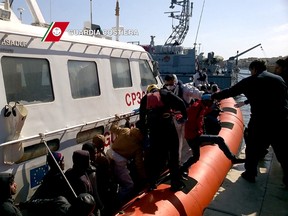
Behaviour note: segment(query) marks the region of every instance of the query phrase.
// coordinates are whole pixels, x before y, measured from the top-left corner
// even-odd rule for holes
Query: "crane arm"
[[[229,60],[235,60],[233,59],[237,58],[242,55],[246,53],[259,46],[261,46],[261,43],[257,44],[257,45],[250,48],[236,55],[229,58]]]

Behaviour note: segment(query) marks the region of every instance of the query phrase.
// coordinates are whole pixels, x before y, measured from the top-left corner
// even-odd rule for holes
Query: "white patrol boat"
[[[95,37],[70,35],[65,31],[59,42],[41,42],[48,28],[35,0],[26,0],[36,23],[32,25],[22,24],[10,7],[9,0],[5,2],[0,4],[0,105],[1,109],[0,126],[0,172],[12,172],[15,176],[18,187],[18,193],[16,197],[16,202],[25,201],[31,196],[39,184],[46,170],[46,143],[51,151],[61,151],[65,157],[66,168],[72,167],[72,152],[81,148],[83,143],[90,141],[95,134],[104,134],[106,138],[106,148],[110,145],[112,139],[109,132],[110,122],[114,120],[115,114],[119,114],[122,118],[133,115],[134,121],[137,117],[133,111],[139,107],[140,100],[145,92],[147,85],[152,84],[161,84],[161,80],[153,66],[150,56],[141,46],[109,40],[102,36]]]

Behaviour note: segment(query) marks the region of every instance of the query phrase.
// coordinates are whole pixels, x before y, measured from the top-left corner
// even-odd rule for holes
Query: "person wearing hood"
[[[67,184],[64,179],[59,169],[60,167],[63,172],[64,168],[64,157],[62,153],[58,152],[52,152],[47,155],[47,165],[49,166],[49,170],[45,176],[44,177],[41,184],[28,202],[33,200],[36,199],[44,199],[54,198],[56,197],[64,194],[65,189],[69,189],[68,188]],[[58,163],[59,167],[57,165]]]
[[[17,185],[15,181],[14,180],[14,175],[10,173],[0,173],[0,215],[3,216],[22,216],[22,214],[18,208],[14,205],[14,200],[12,199],[12,195],[15,195],[17,191]]]
[[[93,188],[87,172],[90,166],[90,156],[88,151],[82,150],[77,150],[73,152],[72,159],[73,163],[73,167],[69,169],[65,172],[65,175],[70,183],[76,194],[77,195],[81,194],[82,193],[88,193],[92,195],[93,195]],[[69,202],[73,202],[75,198],[71,192],[65,196],[67,198]]]
[[[98,134],[93,137],[92,142],[94,147],[96,151],[96,155],[94,155],[94,163],[96,167],[97,178],[98,192],[104,207],[101,211],[101,216],[108,216],[113,215],[116,209],[115,209],[117,201],[118,185],[114,177],[111,162],[106,155],[104,151],[105,145],[105,138],[102,134]]]
[[[86,171],[90,180],[92,186],[93,192],[93,196],[95,200],[97,208],[95,208],[95,215],[100,215],[100,210],[103,210],[104,207],[101,199],[98,193],[98,184],[97,168],[95,162],[96,156],[95,158],[96,153],[96,149],[94,145],[91,143],[86,143],[82,145],[82,150],[88,151],[90,156],[90,165],[88,169]],[[99,185],[100,188],[102,186],[100,185]]]

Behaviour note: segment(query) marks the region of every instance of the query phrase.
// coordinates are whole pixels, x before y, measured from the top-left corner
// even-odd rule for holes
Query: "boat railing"
[[[138,113],[137,111],[133,111],[133,112],[124,113],[118,116],[120,118],[119,119],[114,116],[111,116],[106,118],[100,119],[93,121],[71,126],[47,132],[41,133],[43,132],[40,132],[36,135],[21,138],[5,142],[0,144],[0,147],[6,146],[21,142],[28,141],[36,140],[40,140],[44,137],[49,136],[47,135],[52,135],[63,132],[65,133],[66,131],[71,130],[76,128],[80,128],[79,129],[80,132],[83,128],[83,127],[95,124],[95,128],[99,123],[103,122],[107,122],[107,124],[109,124],[119,120],[122,120],[128,117],[132,117],[133,116],[138,115]]]

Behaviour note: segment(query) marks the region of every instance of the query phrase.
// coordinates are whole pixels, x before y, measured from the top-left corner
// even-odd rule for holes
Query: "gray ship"
[[[144,49],[150,53],[153,59],[158,62],[159,67],[159,71],[162,77],[168,74],[176,74],[179,79],[185,83],[192,82],[195,73],[205,70],[208,76],[208,81],[217,83],[221,89],[227,88],[236,83],[239,70],[237,65],[238,57],[261,45],[261,43],[240,53],[224,61],[223,57],[214,55],[214,52],[208,53],[207,57],[204,57],[204,53],[197,54],[196,46],[197,36],[193,48],[186,48],[181,46],[189,30],[189,22],[192,15],[193,3],[188,0],[171,0],[170,9],[174,9],[175,6],[181,7],[182,11],[177,11],[167,12],[171,18],[179,21],[177,25],[172,27],[172,32],[166,41],[164,45],[155,45],[154,40],[155,36],[151,36],[151,40],[149,45],[143,45]],[[205,0],[202,6],[204,7]]]

